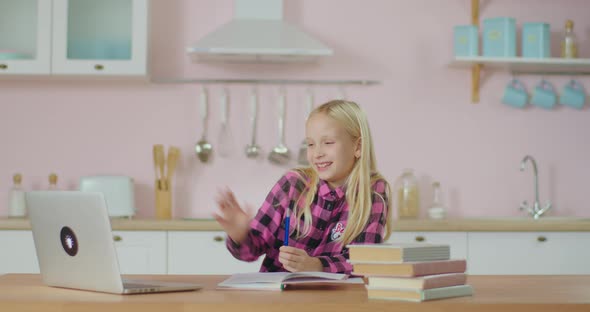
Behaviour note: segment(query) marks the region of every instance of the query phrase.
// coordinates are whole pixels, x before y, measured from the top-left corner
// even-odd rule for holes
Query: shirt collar
[[[339,200],[345,196],[345,188],[346,184],[344,184],[334,189],[331,189],[328,183],[324,180],[320,180],[319,184],[318,193],[323,199],[330,201],[335,201]]]

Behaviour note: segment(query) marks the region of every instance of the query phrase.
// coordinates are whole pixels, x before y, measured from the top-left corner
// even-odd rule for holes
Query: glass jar
[[[400,177],[400,181],[397,192],[398,216],[401,219],[413,219],[418,218],[419,214],[419,191],[418,186],[417,179],[414,174],[412,169],[406,169]]]
[[[433,192],[433,198],[432,203],[428,211],[429,217],[432,219],[442,219],[446,217],[446,209],[443,202],[442,193],[441,187],[439,181],[432,182]]]

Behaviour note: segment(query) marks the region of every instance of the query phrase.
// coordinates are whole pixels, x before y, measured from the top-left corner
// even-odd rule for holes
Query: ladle
[[[260,147],[256,143],[257,118],[258,102],[257,91],[253,89],[250,96],[251,106],[251,120],[252,134],[251,143],[247,145],[245,151],[248,158],[255,158],[259,156],[260,152]]]
[[[290,161],[291,155],[289,149],[285,146],[284,141],[285,134],[284,133],[285,106],[285,93],[281,90],[279,97],[279,123],[278,121],[279,129],[279,144],[273,148],[268,157],[269,161],[276,164],[281,165],[286,164]]]
[[[206,163],[208,160],[212,152],[212,145],[206,140],[207,128],[208,102],[208,92],[205,87],[201,87],[200,102],[200,115],[203,129],[201,139],[196,143],[195,148],[195,152],[197,156],[201,162]]]

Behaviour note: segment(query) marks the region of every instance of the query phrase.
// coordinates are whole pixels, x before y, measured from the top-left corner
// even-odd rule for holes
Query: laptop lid
[[[33,233],[33,237],[43,282],[47,285],[52,286],[96,291],[121,294],[126,293],[133,293],[154,292],[199,289],[199,285],[173,283],[158,285],[152,285],[160,282],[150,281],[150,285],[143,288],[137,286],[131,290],[126,290],[120,274],[116,250],[113,241],[109,216],[105,201],[102,193],[73,191],[35,191],[26,193],[26,201]],[[165,286],[171,286],[168,290]]]

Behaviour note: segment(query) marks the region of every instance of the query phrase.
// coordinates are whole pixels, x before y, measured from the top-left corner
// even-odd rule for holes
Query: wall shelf
[[[590,59],[584,59],[580,58],[572,59],[559,58],[555,57],[543,58],[501,57],[472,56],[474,57],[455,57],[448,66],[458,68],[471,68],[471,103],[479,103],[480,72],[483,68],[487,68],[505,70],[514,75],[519,74],[554,75],[572,76],[577,75],[590,75]],[[471,0],[471,24],[479,27],[479,18],[480,0]]]
[[[475,57],[456,57],[449,66],[459,68],[469,68],[475,65],[483,65],[485,68],[506,70],[514,74],[529,74],[552,75],[590,75],[590,59],[539,58],[505,57],[484,57],[479,56]]]

